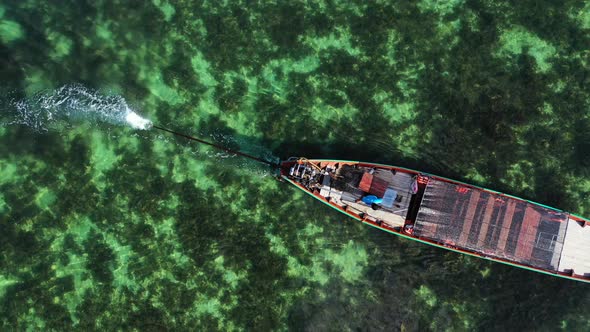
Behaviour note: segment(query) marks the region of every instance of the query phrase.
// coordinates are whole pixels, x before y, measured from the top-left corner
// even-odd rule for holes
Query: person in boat
[[[355,202],[362,202],[367,205],[372,207],[375,211],[381,208],[380,204],[382,203],[382,198],[380,198],[374,195],[366,195],[360,199],[359,199]]]
[[[414,225],[410,224],[406,224],[404,227],[404,232],[410,235],[413,235],[414,231]]]

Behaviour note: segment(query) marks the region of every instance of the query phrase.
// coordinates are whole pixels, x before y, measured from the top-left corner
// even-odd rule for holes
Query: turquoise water
[[[353,2],[337,1],[260,3],[167,1],[137,2],[111,1],[46,3],[32,0],[3,2],[0,6],[0,124],[0,319],[4,330],[406,330],[590,330],[584,310],[590,303],[590,286],[464,256],[411,242],[362,225],[316,201],[287,184],[276,181],[270,168],[154,131],[135,130],[119,119],[126,107],[163,126],[264,157],[301,157],[364,160],[414,168],[499,190],[586,216],[590,215],[590,145],[590,97],[587,89],[590,6],[577,2],[522,1],[496,4],[483,1]],[[74,104],[61,104],[50,96],[70,97]],[[92,98],[60,92],[86,90]]]

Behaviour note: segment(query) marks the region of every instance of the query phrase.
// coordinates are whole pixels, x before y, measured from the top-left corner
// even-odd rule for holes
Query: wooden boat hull
[[[379,164],[353,161],[316,159],[312,160],[291,158],[282,162],[280,167],[281,177],[323,203],[363,223],[398,236],[455,252],[489,260],[541,273],[578,281],[590,282],[590,267],[586,272],[584,253],[575,246],[577,238],[568,237],[568,225],[571,232],[578,232],[579,225],[583,242],[590,242],[590,227],[585,227],[589,220],[554,208],[506,194],[446,178],[401,167]],[[386,175],[388,170],[394,176],[414,179],[428,182],[420,184],[423,196],[438,185],[445,190],[453,189],[451,196],[460,198],[463,202],[462,219],[475,220],[473,225],[452,226],[451,230],[459,230],[452,240],[429,230],[431,226],[440,227],[438,214],[428,215],[441,199],[433,199],[430,206],[425,206],[419,191],[413,194],[410,189],[411,199],[406,196],[407,212],[401,221],[398,215],[394,215],[397,207],[403,208],[403,200],[385,212],[370,210],[357,200],[344,197],[351,191],[369,194],[373,191],[383,194],[383,189],[368,187],[364,182],[376,171]],[[353,171],[363,172],[358,187],[350,186],[342,191],[335,190],[331,184],[328,193],[325,185],[330,165],[337,169],[347,167]],[[500,229],[492,233],[492,220],[494,214],[501,223],[511,218],[505,217],[519,208],[523,210],[521,224],[495,228]],[[301,177],[295,176],[294,170],[304,164],[310,173],[326,173],[323,177],[324,185],[305,179],[305,174]],[[512,254],[507,254],[501,250],[486,252],[491,238],[508,248],[512,243]],[[403,190],[394,181],[390,181],[387,188],[395,188],[398,193]],[[540,222],[553,229],[554,233],[542,232]],[[473,230],[478,221],[482,225],[479,230],[479,235],[465,230]],[[448,224],[455,224],[458,215],[452,215]],[[545,253],[544,260],[533,258],[540,253]],[[420,228],[420,234],[414,231],[408,226]],[[487,203],[495,209],[480,208]],[[504,220],[500,220],[498,211],[503,211]],[[474,196],[482,197],[486,195],[486,199],[474,200]],[[481,216],[478,220],[475,216],[479,208]],[[543,236],[554,237],[550,243]],[[461,198],[462,194],[469,194],[470,198]],[[375,217],[377,211],[381,213],[380,217]],[[442,206],[441,211],[450,208]],[[333,183],[334,174],[329,181]],[[540,248],[544,242],[549,243]],[[573,265],[570,270],[567,264]],[[581,269],[582,274],[577,273]]]

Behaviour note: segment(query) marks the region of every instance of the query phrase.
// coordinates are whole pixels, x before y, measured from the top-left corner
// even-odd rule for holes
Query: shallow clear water
[[[590,7],[577,2],[520,1],[509,4],[491,4],[485,1],[405,2],[392,5],[340,1],[257,4],[154,0],[150,2],[105,1],[48,3],[33,1],[7,1],[0,5],[0,139],[0,318],[2,329],[257,330],[588,330],[590,325],[583,309],[590,304],[588,284],[550,277],[421,245],[363,226],[276,179],[268,167],[153,131],[137,131],[118,120],[124,106],[163,126],[267,158],[297,156],[374,161],[419,169],[507,192],[583,215],[590,215],[589,96],[587,89]],[[40,96],[60,96],[66,86],[92,92],[91,102],[79,96],[73,109],[58,98],[47,108]],[[24,119],[17,105],[26,105],[36,117]],[[105,110],[108,116],[97,116],[92,107]]]

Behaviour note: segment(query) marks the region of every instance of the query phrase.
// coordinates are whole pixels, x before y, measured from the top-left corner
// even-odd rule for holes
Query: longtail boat
[[[280,178],[289,182],[317,199],[343,213],[366,224],[399,236],[449,250],[546,274],[590,283],[590,228],[588,219],[548,206],[485,188],[406,168],[366,162],[297,158],[293,157],[278,163],[235,150],[153,124],[153,128],[261,162],[278,169]]]
[[[399,236],[449,250],[542,273],[579,281],[590,282],[590,228],[588,219],[537,203],[499,192],[442,177],[405,168],[364,162],[335,160],[311,160],[293,157],[280,163],[280,177],[326,204],[345,214],[366,224]]]

